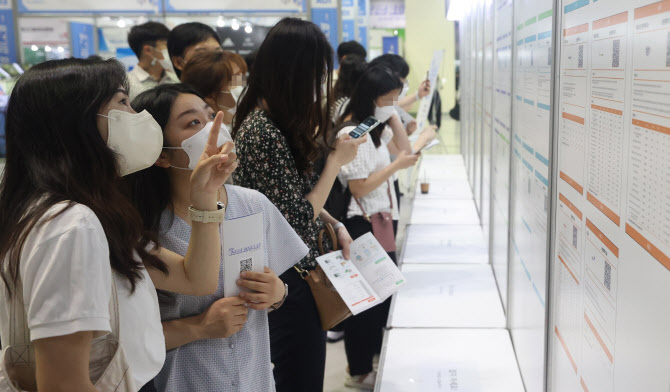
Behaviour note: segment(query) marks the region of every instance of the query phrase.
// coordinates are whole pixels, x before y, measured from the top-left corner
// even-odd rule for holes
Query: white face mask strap
[[[113,120],[114,118],[110,116],[102,114],[98,114],[96,115],[102,117],[106,118],[111,119]]]

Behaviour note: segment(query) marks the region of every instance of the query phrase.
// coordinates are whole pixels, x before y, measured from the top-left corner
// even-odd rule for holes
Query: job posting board
[[[559,81],[558,170],[555,249],[553,263],[554,295],[551,386],[553,391],[670,391],[670,192],[670,1],[562,1],[562,15]]]
[[[490,250],[490,256],[523,380],[527,391],[588,392],[670,392],[670,1],[628,0],[475,0],[460,25],[462,149]]]

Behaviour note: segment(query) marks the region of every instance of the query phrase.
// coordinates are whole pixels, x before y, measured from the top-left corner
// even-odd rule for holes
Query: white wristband
[[[415,95],[416,97],[417,102],[419,100],[421,100],[419,93],[419,91],[417,91]]]
[[[334,228],[332,229],[337,230],[342,227],[346,227],[345,226],[342,222],[339,222],[332,227]]]

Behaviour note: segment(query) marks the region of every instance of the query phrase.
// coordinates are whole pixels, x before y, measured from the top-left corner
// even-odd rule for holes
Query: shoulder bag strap
[[[361,210],[363,214],[363,217],[369,222],[371,221],[370,217],[365,211],[360,201],[356,198],[352,196]],[[387,180],[387,184],[388,188],[387,188],[391,209],[392,211],[393,209],[393,202],[391,192],[390,183],[388,179]]]
[[[30,343],[30,332],[28,328],[23,296],[23,287],[20,275],[15,285],[13,294],[10,301],[10,325],[9,342],[8,342],[2,346],[26,345]]]

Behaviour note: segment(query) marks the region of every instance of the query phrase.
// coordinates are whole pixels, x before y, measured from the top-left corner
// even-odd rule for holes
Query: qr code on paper
[[[607,289],[609,292],[611,289],[611,266],[609,263],[605,262],[604,267],[604,285]]]
[[[240,272],[251,271],[252,269],[252,258],[250,258],[246,259],[240,260]]]
[[[576,250],[578,246],[578,229],[577,227],[573,225],[573,234],[572,232],[573,237],[572,242],[573,240],[573,246]]]

